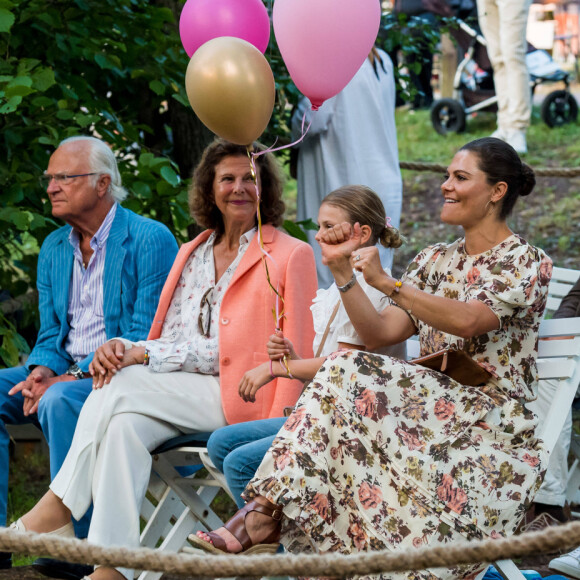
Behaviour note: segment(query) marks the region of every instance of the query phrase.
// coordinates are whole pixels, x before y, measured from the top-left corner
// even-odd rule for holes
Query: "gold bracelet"
[[[415,288],[412,299],[410,308],[405,311],[410,315],[412,314],[412,311],[414,304],[417,292],[418,292],[418,288],[416,286]]]

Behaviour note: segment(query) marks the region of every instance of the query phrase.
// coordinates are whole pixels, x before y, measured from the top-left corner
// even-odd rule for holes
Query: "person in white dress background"
[[[324,102],[318,111],[312,112],[310,101],[305,97],[299,102],[292,118],[292,138],[296,141],[302,133],[302,121],[306,114],[305,128],[311,120],[310,127],[304,139],[298,146],[297,179],[297,217],[299,221],[310,219],[315,220],[320,206],[327,193],[347,184],[367,185],[377,193],[383,204],[393,227],[399,228],[402,202],[402,182],[399,163],[395,117],[395,79],[392,61],[384,51],[374,47],[365,62],[347,86],[336,96]],[[308,231],[308,239],[315,253],[319,288],[328,288],[333,282],[330,272],[323,264],[319,245],[315,241],[315,231]],[[383,267],[392,268],[393,249],[378,246]]]

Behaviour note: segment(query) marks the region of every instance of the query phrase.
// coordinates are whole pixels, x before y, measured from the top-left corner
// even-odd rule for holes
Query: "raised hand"
[[[279,360],[288,355],[291,359],[298,359],[300,358],[295,351],[292,343],[289,339],[285,338],[281,330],[277,330],[275,334],[271,335],[266,346],[269,358],[272,360]]]
[[[355,223],[353,227],[349,222],[344,222],[328,229],[321,234],[319,239],[322,255],[322,262],[332,270],[336,267],[347,264],[353,251],[357,250],[361,244],[362,230],[359,224]]]
[[[366,282],[376,288],[380,281],[387,276],[381,264],[378,250],[376,246],[359,248],[358,250],[352,252],[351,259],[352,266],[358,271],[362,272]]]

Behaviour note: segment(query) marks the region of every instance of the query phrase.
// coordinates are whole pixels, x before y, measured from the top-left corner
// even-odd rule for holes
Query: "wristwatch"
[[[81,380],[85,378],[84,373],[79,366],[75,363],[69,367],[65,373],[67,375],[73,376],[76,380]]]
[[[357,280],[356,274],[353,272],[352,278],[344,285],[342,286],[338,286],[337,284],[337,288],[340,292],[344,293],[346,292],[356,284]]]

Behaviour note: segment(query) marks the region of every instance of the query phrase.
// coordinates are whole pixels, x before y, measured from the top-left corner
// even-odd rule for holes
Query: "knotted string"
[[[281,330],[281,320],[285,317],[284,300],[279,291],[279,281],[277,281],[275,288],[272,283],[268,266],[267,259],[272,260],[273,264],[277,267],[276,261],[264,247],[262,232],[262,224],[260,208],[261,195],[260,186],[257,177],[256,160],[259,156],[292,147],[296,145],[302,141],[310,128],[312,120],[310,120],[305,130],[306,122],[306,111],[302,119],[301,130],[301,135],[299,139],[287,145],[278,147],[273,146],[262,151],[253,152],[250,144],[247,148],[247,153],[250,161],[251,173],[256,188],[257,204],[258,240],[266,275],[267,281],[269,286],[276,296],[275,305],[273,312],[276,332]]]
[[[276,296],[275,306],[273,310],[274,321],[276,330],[281,330],[280,321],[284,317],[283,298],[279,292],[279,282],[277,281],[276,289],[272,284],[267,261],[267,257],[271,259],[275,266],[277,266],[276,262],[264,247],[262,232],[262,224],[260,208],[261,195],[259,183],[258,183],[255,159],[256,154],[251,151],[251,146],[247,146],[247,151],[248,157],[250,161],[251,173],[256,189],[257,205],[258,239],[259,247],[262,254],[261,259],[265,269],[268,284]],[[282,310],[280,310],[280,303],[282,303]]]

